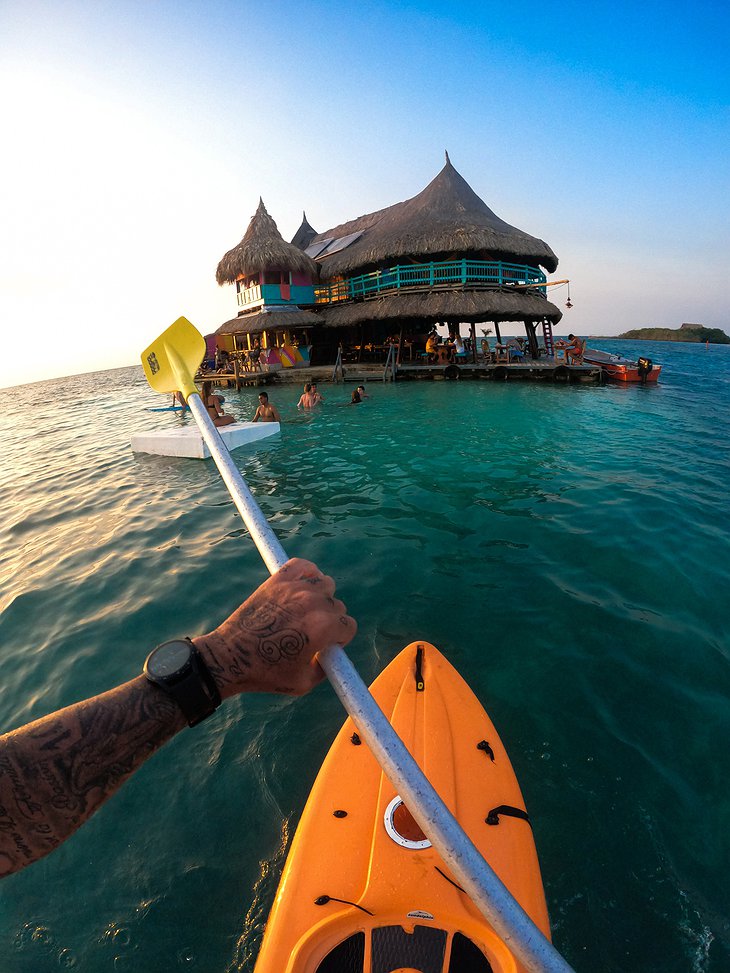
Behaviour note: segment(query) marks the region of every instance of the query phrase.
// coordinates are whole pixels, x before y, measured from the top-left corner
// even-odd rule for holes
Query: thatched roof
[[[471,256],[475,259],[499,260],[544,267],[551,273],[557,268],[558,258],[546,243],[503,221],[481,200],[451,164],[447,154],[445,167],[424,190],[413,198],[340,225],[316,236],[312,242],[361,233],[360,237],[344,249],[322,258],[320,274],[325,278],[367,270],[407,257],[425,257],[431,259],[443,259],[454,254]]]
[[[265,331],[310,328],[317,324],[322,323],[322,318],[313,312],[297,308],[264,309],[256,312],[244,314],[227,321],[216,330],[216,335],[244,333],[255,334]]]
[[[303,212],[303,221],[291,241],[292,245],[302,250],[306,249],[317,235],[317,231],[308,223],[305,212]]]
[[[540,321],[546,317],[556,324],[562,317],[562,312],[553,304],[540,295],[492,290],[475,291],[422,293],[414,294],[401,293],[363,302],[328,307],[322,311],[326,327],[340,327],[370,321],[409,319],[423,319],[436,321],[455,320],[466,322],[495,321]]]
[[[275,222],[268,214],[261,199],[258,207],[241,242],[231,250],[226,253],[219,263],[216,272],[216,279],[219,285],[235,282],[238,277],[245,276],[267,270],[292,271],[310,275],[316,281],[318,274],[318,268],[314,261],[301,250],[284,240],[279,232]]]

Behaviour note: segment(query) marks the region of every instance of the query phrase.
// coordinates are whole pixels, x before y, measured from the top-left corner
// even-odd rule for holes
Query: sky
[[[685,321],[730,331],[726,280],[730,238],[730,8],[725,2],[500,3],[480,2],[250,0],[93,0],[0,0],[0,387],[136,363],[142,350],[181,314],[207,334],[237,313],[234,287],[215,284],[216,264],[242,237],[261,197],[285,239],[291,239],[305,214],[318,231],[416,195],[438,174],[447,149],[453,165],[498,216],[547,242],[561,260],[552,280],[569,279],[573,309],[565,310],[566,287],[555,287],[550,296],[566,312],[559,330],[611,336],[636,327],[678,327]]]

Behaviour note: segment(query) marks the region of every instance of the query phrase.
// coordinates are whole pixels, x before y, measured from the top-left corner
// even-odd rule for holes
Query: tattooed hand
[[[303,695],[321,681],[323,673],[315,659],[316,653],[333,644],[346,645],[355,635],[357,628],[355,620],[347,615],[345,605],[334,597],[335,583],[312,563],[301,559],[292,559],[262,585],[224,622],[209,634],[192,639],[215,678],[223,698],[242,692],[255,691]]]

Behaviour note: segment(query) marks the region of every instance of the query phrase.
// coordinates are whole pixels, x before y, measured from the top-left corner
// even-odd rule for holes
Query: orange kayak
[[[255,973],[379,973],[416,970],[436,973],[519,973],[523,968],[455,880],[419,828],[348,718],[333,744],[316,779],[289,852],[256,965]],[[549,938],[549,922],[535,846],[522,795],[507,754],[487,714],[464,680],[433,645],[416,641],[404,649],[374,682],[370,690],[396,731],[471,840],[540,930]]]

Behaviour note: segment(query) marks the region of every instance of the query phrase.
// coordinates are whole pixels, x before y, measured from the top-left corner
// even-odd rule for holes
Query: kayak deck
[[[348,718],[332,746],[313,787],[289,853],[256,966],[256,973],[378,973],[395,969],[422,970],[435,973],[513,973],[521,968],[505,945],[462,890],[418,826]],[[549,936],[549,923],[535,847],[521,792],[509,759],[491,721],[468,686],[438,650],[426,642],[416,642],[406,647],[378,678],[370,689],[401,739],[474,844],[539,928]]]

